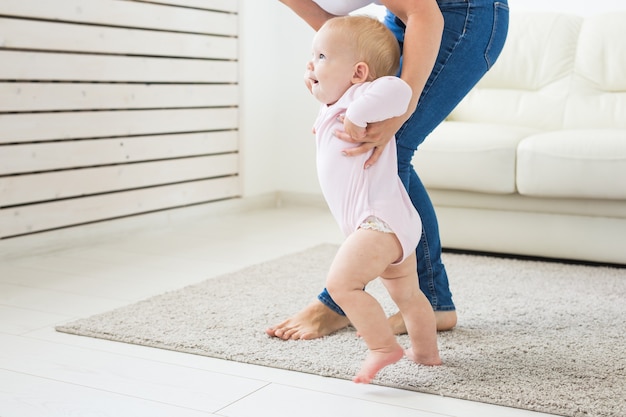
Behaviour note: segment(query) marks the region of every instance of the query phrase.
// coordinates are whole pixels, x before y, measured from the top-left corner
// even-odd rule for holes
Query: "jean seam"
[[[433,309],[437,310],[438,300],[434,280],[434,276],[432,264],[431,262],[430,251],[426,235],[422,230],[422,237],[423,249],[422,251],[424,255],[422,260],[426,265],[428,289],[429,293],[429,299]]]
[[[486,62],[487,68],[489,71],[495,62],[492,62],[489,57],[489,53],[491,50],[493,43],[496,38],[496,32],[499,26],[499,10],[500,8],[504,9],[508,9],[508,5],[502,2],[496,2],[493,4],[494,10],[494,14],[492,30],[491,35],[484,54],[484,58]]]
[[[447,56],[444,62],[440,65],[438,70],[436,74],[429,81],[422,92],[420,98],[420,102],[423,95],[424,96],[427,95],[433,85],[439,77],[443,68],[447,65],[446,64],[452,55],[465,36],[469,19],[470,14],[469,11],[466,14],[466,18],[464,24],[463,31],[454,44]],[[467,9],[471,8],[469,1],[467,4]]]

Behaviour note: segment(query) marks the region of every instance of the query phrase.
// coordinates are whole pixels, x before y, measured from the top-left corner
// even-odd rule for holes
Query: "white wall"
[[[295,192],[320,193],[315,170],[315,146],[311,129],[319,105],[306,89],[303,80],[305,64],[310,54],[310,45],[314,32],[289,9],[277,0],[263,0],[245,1],[240,1],[241,43],[241,74],[242,108],[241,135],[243,190],[244,196],[258,195],[279,190]]]
[[[305,63],[309,55],[309,46],[314,32],[285,6],[277,0],[260,0],[248,1],[240,0],[241,43],[241,60],[242,110],[241,135],[243,190],[244,196],[255,196],[275,191],[320,194],[315,171],[313,137],[309,130],[317,113],[318,105],[305,88],[302,79]],[[585,15],[626,9],[626,0],[508,0],[513,13],[517,10],[554,11]]]

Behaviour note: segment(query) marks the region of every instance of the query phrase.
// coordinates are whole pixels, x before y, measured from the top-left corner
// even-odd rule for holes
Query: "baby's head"
[[[368,81],[384,76],[396,74],[400,64],[400,52],[397,40],[390,30],[375,18],[364,16],[344,16],[333,18],[327,21],[316,34],[313,41],[313,50],[312,59],[307,65],[307,72],[305,76],[305,81],[313,94],[320,101],[326,104],[332,104],[337,101],[350,86],[357,83]]]
[[[338,17],[328,20],[320,30],[329,30],[335,33],[335,40],[349,48],[356,54],[356,59],[365,63],[369,66],[369,76],[367,82],[383,76],[396,75],[400,64],[400,51],[397,39],[387,27],[377,19],[367,16],[355,15]]]

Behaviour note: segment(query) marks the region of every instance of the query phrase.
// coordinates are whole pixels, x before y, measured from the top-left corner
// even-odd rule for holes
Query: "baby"
[[[382,368],[398,361],[405,355],[416,363],[427,365],[441,365],[437,343],[436,324],[433,308],[418,286],[415,250],[421,235],[421,220],[397,174],[397,161],[395,140],[390,141],[375,164],[364,170],[364,165],[370,154],[348,157],[341,152],[352,145],[335,137],[334,132],[343,129],[354,138],[365,137],[367,124],[402,115],[406,112],[412,93],[409,85],[394,75],[399,68],[400,53],[397,41],[390,31],[378,20],[365,16],[343,16],[328,20],[315,35],[312,48],[312,58],[306,69],[304,82],[315,98],[323,103],[313,129],[316,135],[318,177],[327,204],[346,237],[331,265],[326,284],[331,297],[336,301],[365,342],[369,350],[360,370],[353,380],[358,383],[370,383]],[[411,342],[411,347],[405,351],[399,344],[378,301],[364,290],[367,284],[379,277],[402,314]]]

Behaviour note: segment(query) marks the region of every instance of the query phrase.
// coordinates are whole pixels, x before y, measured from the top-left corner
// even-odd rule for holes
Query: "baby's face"
[[[351,86],[356,62],[354,52],[345,45],[345,41],[336,30],[323,27],[315,34],[312,47],[312,58],[307,64],[305,76],[306,82],[315,98],[321,102],[328,105],[334,104]]]

